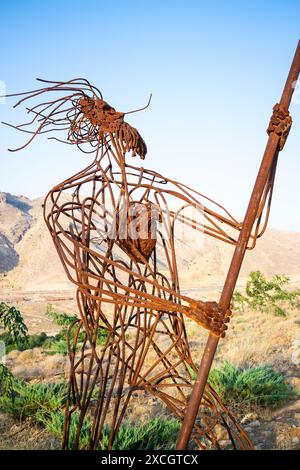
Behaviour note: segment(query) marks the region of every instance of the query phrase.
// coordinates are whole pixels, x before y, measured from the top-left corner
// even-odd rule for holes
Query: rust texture
[[[206,380],[219,337],[224,337],[231,314],[230,301],[237,276],[230,274],[225,283],[226,301],[206,302],[184,295],[180,288],[180,274],[177,266],[175,228],[180,225],[200,236],[204,234],[233,245],[239,251],[247,217],[240,223],[222,206],[187,186],[140,166],[133,166],[128,159],[137,156],[144,160],[147,152],[146,144],[137,130],[124,121],[125,113],[118,112],[104,101],[101,92],[82,78],[63,82],[42,81],[43,87],[21,94],[16,106],[38,99],[37,103],[26,109],[32,119],[14,128],[31,135],[22,148],[27,147],[38,134],[57,132],[51,138],[77,147],[85,153],[92,155],[90,164],[81,171],[55,186],[47,195],[44,206],[44,217],[67,276],[76,287],[79,317],[69,329],[68,338],[70,365],[68,398],[66,407],[63,448],[70,447],[70,426],[73,420],[77,430],[72,443],[73,448],[82,448],[81,433],[87,416],[91,421],[87,449],[101,448],[105,434],[110,449],[136,393],[147,393],[160,399],[174,416],[183,423],[178,448],[186,448],[191,440],[198,449],[221,449],[220,440],[229,440],[235,449],[253,449],[249,437]],[[254,248],[258,237],[265,231],[269,214],[278,152],[268,163],[252,219],[242,240],[243,250]],[[201,378],[201,395],[194,380],[197,369],[191,354],[185,323],[187,317],[209,332],[208,358],[204,364],[205,376]],[[289,124],[286,114],[278,108],[269,129],[276,150],[282,138],[286,138]],[[191,208],[201,218],[185,216],[185,208]]]
[[[269,135],[273,132],[279,136],[279,141],[278,145],[280,150],[282,150],[284,146],[290,130],[292,123],[292,119],[290,115],[288,110],[282,108],[278,102],[273,108],[273,111],[267,131],[268,135]]]

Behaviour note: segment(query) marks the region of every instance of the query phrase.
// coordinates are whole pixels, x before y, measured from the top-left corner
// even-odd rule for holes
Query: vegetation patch
[[[300,294],[300,290],[288,290],[287,288],[290,278],[284,275],[274,275],[271,280],[267,280],[265,276],[259,271],[251,272],[245,288],[245,293],[243,294],[238,291],[234,292],[232,300],[233,308],[236,310],[244,311],[247,307],[262,312],[273,313],[280,316],[286,316],[286,308],[290,307],[294,308],[299,306]]]
[[[175,449],[180,423],[174,418],[157,417],[144,423],[138,423],[129,421],[122,424],[117,435],[112,448],[114,450],[160,450]],[[62,437],[64,421],[64,413],[61,411],[44,417],[42,421],[48,430],[58,437]],[[86,415],[80,434],[80,448],[84,449],[88,447],[92,422]],[[72,449],[75,441],[78,421],[80,416],[78,412],[73,412],[70,428],[69,448]],[[105,425],[100,441],[99,450],[103,450],[108,449],[109,439],[109,428]]]
[[[0,410],[10,414],[16,418],[22,420],[31,417],[40,422],[42,417],[50,415],[52,412],[56,412],[64,406],[66,400],[67,390],[67,386],[65,382],[53,384],[41,383],[34,383],[30,384],[13,376],[5,365],[0,364]]]
[[[281,373],[276,371],[271,367],[267,365],[257,367],[237,368],[226,360],[220,368],[216,368],[212,369],[209,375],[209,382],[226,404],[242,404],[273,408],[284,402],[299,396],[299,391],[293,389],[290,385],[285,382],[286,378]]]
[[[9,336],[13,342],[17,343],[17,344],[22,342],[26,340],[28,330],[23,318],[19,310],[17,310],[14,306],[10,306],[3,302],[0,302],[0,326]]]
[[[60,313],[54,310],[52,304],[47,304],[46,314],[48,318],[52,319],[53,323],[60,327],[59,333],[53,338],[49,338],[49,341],[45,343],[44,347],[48,349],[48,353],[52,353],[53,354],[57,353],[66,355],[68,352],[67,337],[67,333],[70,326],[79,318],[76,316],[72,316],[65,313]],[[103,345],[108,337],[106,330],[100,327],[98,334],[98,345]],[[77,347],[80,348],[85,340],[86,336],[84,331],[79,333],[77,341]],[[72,344],[74,337],[74,332],[70,330],[70,340]]]
[[[0,335],[0,341],[3,341],[5,345],[5,353],[7,354],[13,350],[17,350],[21,351],[38,347],[42,347],[47,354],[58,354],[68,355],[67,332],[71,324],[79,318],[77,316],[55,311],[51,304],[47,304],[46,314],[60,329],[58,333],[54,336],[49,336],[44,332],[32,335],[28,335],[28,331],[21,313],[14,307],[10,307],[4,303],[0,303],[0,325],[4,331]],[[107,338],[107,334],[106,330],[100,327],[98,335],[98,345],[104,344]],[[78,347],[80,347],[85,339],[85,333],[80,331],[78,338]],[[71,331],[70,336],[71,342],[74,337],[74,333]]]
[[[55,384],[37,383],[29,384],[22,380],[15,378],[5,366],[0,363],[0,410],[13,416],[19,420],[24,420],[29,417],[44,425],[46,429],[61,439],[64,425],[64,410],[67,393],[67,384],[63,382]],[[141,449],[149,450],[154,449],[174,449],[180,424],[175,418],[168,419],[159,417],[144,423],[125,422],[121,427],[114,444],[113,449],[120,449],[124,450]],[[80,436],[80,448],[87,448],[92,423],[89,417],[85,417]],[[72,416],[70,428],[70,442],[69,447],[73,449],[76,436],[79,413],[75,411]],[[107,449],[109,441],[109,429],[105,426],[101,440],[100,449]]]

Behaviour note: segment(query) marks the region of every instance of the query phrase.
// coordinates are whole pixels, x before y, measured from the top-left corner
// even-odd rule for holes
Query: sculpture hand
[[[194,301],[190,306],[185,309],[184,313],[213,334],[220,337],[225,337],[225,332],[227,329],[227,324],[230,320],[230,317],[232,313],[230,309],[225,309],[221,308],[217,302],[213,301],[204,302],[202,301]]]

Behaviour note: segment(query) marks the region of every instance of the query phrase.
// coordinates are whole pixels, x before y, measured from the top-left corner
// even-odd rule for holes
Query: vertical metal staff
[[[229,309],[232,296],[241,267],[247,246],[258,211],[261,198],[263,194],[268,177],[273,161],[280,149],[280,135],[275,132],[270,132],[260,167],[245,216],[238,240],[229,269],[219,302],[220,307]],[[176,448],[178,450],[182,450],[187,448],[207,381],[209,372],[212,364],[219,340],[219,338],[210,334],[205,348],[197,376],[185,414]],[[300,72],[300,41],[299,41],[286,83],[280,100],[279,107],[282,111],[287,113],[298,77]]]

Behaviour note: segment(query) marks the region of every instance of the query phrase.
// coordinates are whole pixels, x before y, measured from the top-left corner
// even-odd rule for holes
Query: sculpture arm
[[[170,314],[175,313],[179,313],[191,319],[210,332],[215,336],[224,337],[227,329],[227,324],[230,320],[231,313],[231,309],[222,309],[217,302],[210,301],[206,302],[195,300],[185,296],[172,292],[173,301],[171,298],[167,299],[148,293],[143,290],[134,289],[124,284],[118,284],[118,290],[111,289],[109,283],[106,279],[101,282],[101,287],[92,287],[92,285],[80,283],[78,287],[81,292],[92,300],[100,300],[112,304],[129,308],[134,307],[142,310],[153,311]],[[162,287],[159,288],[166,293]]]
[[[174,194],[182,200],[183,204],[188,205],[196,210],[195,214],[201,214],[201,220],[198,216],[195,219],[187,217],[177,211],[170,211],[171,217],[174,221],[188,225],[195,230],[203,233],[230,244],[236,245],[243,221],[239,221],[232,216],[227,209],[209,198],[192,189],[178,182],[173,181],[171,182],[175,187],[177,191],[170,191],[166,189],[161,189],[155,193],[158,201],[168,194]],[[275,159],[270,171],[268,180],[261,198],[255,221],[247,248],[252,250],[256,244],[256,240],[262,236],[266,229],[269,217],[275,174],[277,159]]]

